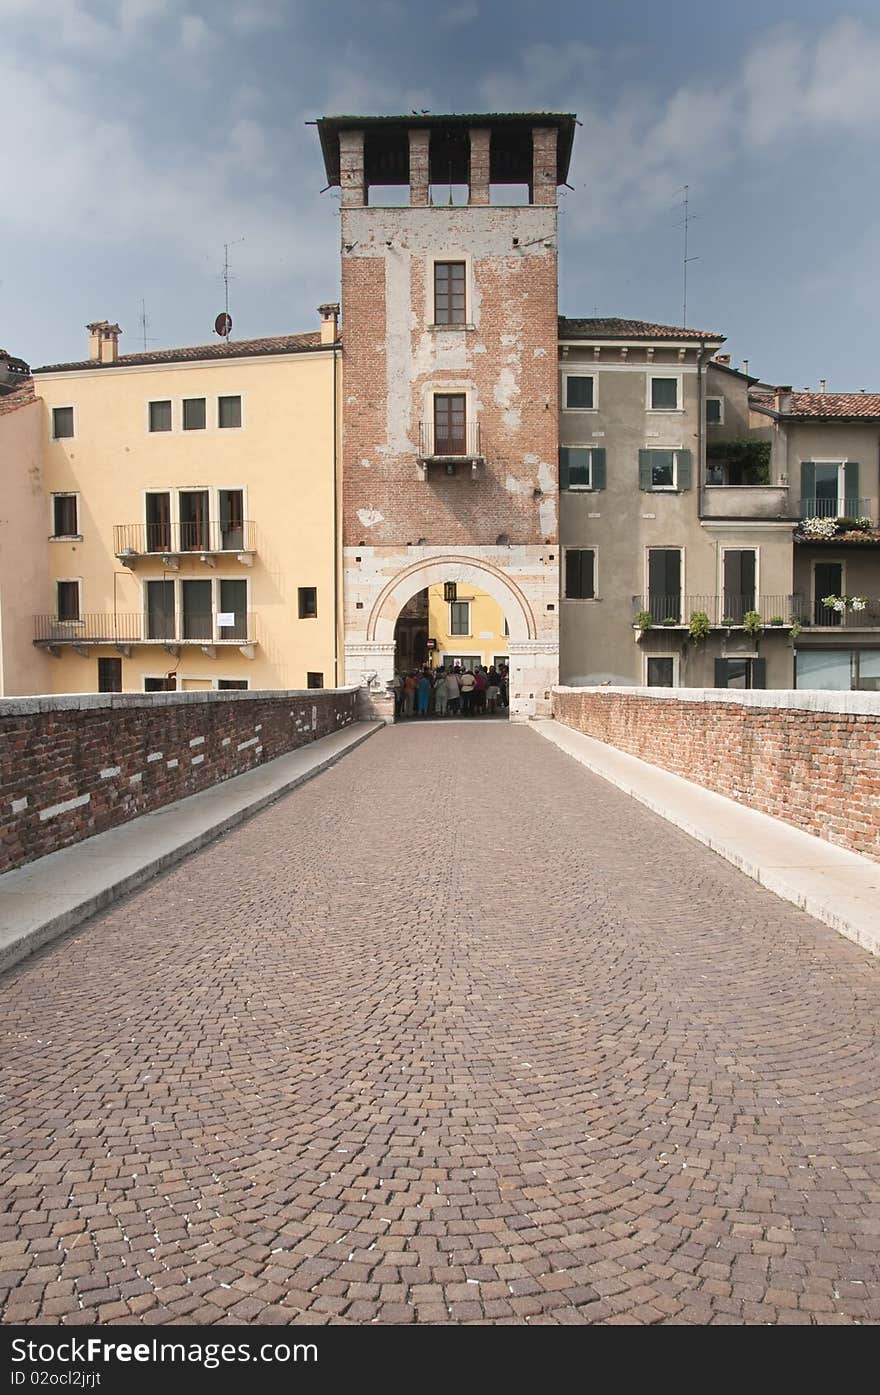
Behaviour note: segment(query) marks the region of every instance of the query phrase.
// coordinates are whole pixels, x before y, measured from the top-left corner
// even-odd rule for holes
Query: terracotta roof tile
[[[0,415],[7,415],[36,401],[33,380],[29,378],[19,387],[8,393],[0,395]]]
[[[117,367],[183,362],[207,361],[300,352],[320,347],[320,331],[240,341],[219,341],[211,344],[120,355],[115,363],[102,363],[89,359],[81,361],[46,365],[33,369],[34,374],[89,369],[100,370]]]
[[[687,339],[723,342],[724,336],[715,332],[620,318],[573,318],[559,316],[559,334],[562,339],[591,338],[626,339],[665,339],[678,340]]]
[[[880,417],[880,393],[838,393],[792,392],[791,415],[814,417]]]

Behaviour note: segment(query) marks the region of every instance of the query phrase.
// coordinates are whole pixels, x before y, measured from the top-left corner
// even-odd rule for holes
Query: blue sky
[[[613,314],[679,324],[682,310],[680,188],[689,184],[692,213],[688,323],[727,334],[729,351],[767,379],[808,387],[825,377],[830,390],[880,389],[876,336],[880,226],[877,136],[880,119],[880,16],[875,2],[735,0],[657,4],[652,0],[451,0],[445,6],[404,0],[213,0],[20,0],[4,12],[0,72],[5,118],[0,287],[0,344],[36,364],[84,356],[87,320],[107,317],[123,325],[125,351],[141,347],[140,302],[146,300],[151,348],[207,341],[222,299],[223,242],[235,240],[231,300],[236,338],[316,328],[318,303],[338,296],[338,198],[326,191],[316,132],[304,122],[326,113],[546,109],[575,111],[579,119],[568,192],[561,201],[560,310],[570,315]]]

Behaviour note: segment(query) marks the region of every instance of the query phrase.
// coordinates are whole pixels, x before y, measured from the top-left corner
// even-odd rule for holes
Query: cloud
[[[438,18],[438,23],[441,28],[452,29],[460,28],[476,21],[480,15],[479,5],[471,0],[440,11]]]

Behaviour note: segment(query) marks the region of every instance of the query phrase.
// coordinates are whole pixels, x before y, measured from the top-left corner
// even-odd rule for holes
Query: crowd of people
[[[479,664],[463,670],[459,665],[449,668],[440,667],[433,669],[427,666],[404,673],[395,674],[393,684],[396,718],[440,716],[441,717],[491,715],[509,707],[508,668],[504,665],[487,667]]]

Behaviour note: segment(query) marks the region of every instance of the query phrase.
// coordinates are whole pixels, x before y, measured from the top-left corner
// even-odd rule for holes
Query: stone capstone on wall
[[[825,840],[880,861],[880,694],[795,691],[734,691],[711,689],[575,688],[556,687],[553,694],[553,717],[570,727]]]
[[[237,775],[359,720],[357,687],[335,689],[270,692],[210,692],[60,696],[0,700],[0,869],[1,873]]]

